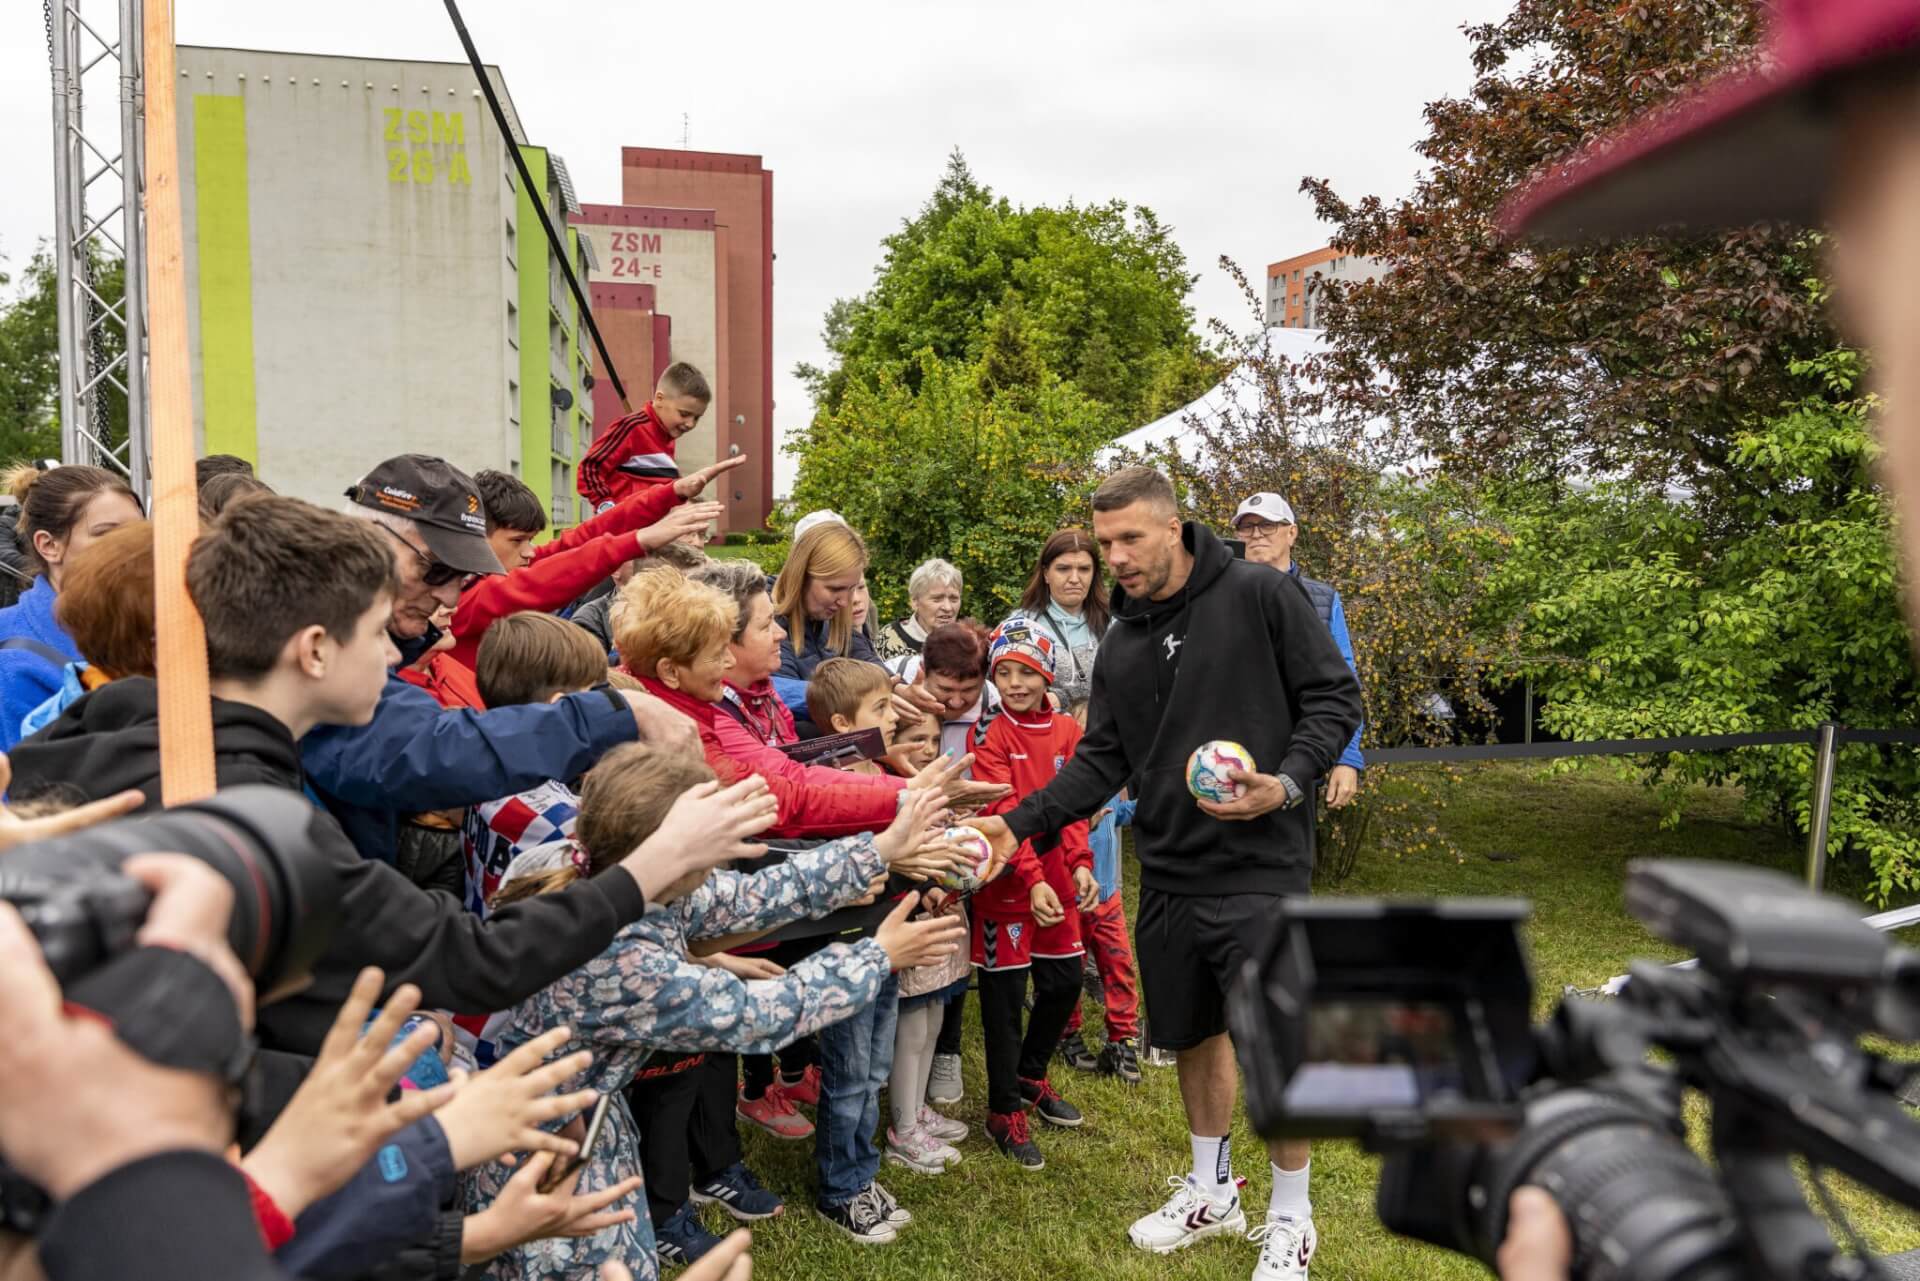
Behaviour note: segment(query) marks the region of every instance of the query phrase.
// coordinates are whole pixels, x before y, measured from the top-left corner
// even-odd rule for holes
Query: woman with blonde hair
[[[852,528],[839,521],[822,521],[809,530],[795,544],[772,590],[774,610],[788,636],[782,643],[780,676],[805,682],[820,662],[836,656],[879,662],[871,642],[854,626],[852,602],[865,574],[869,557],[864,542]]]

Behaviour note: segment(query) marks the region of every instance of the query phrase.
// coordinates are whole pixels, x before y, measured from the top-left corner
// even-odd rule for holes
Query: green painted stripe
[[[230,453],[257,463],[257,447],[246,120],[243,97],[202,94],[193,97],[196,224],[204,442],[205,453]]]

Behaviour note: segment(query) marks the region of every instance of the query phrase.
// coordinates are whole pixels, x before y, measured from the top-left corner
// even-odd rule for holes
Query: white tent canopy
[[[1200,462],[1204,446],[1196,427],[1218,429],[1229,414],[1237,421],[1251,420],[1261,410],[1261,389],[1255,372],[1244,362],[1232,369],[1220,383],[1187,405],[1118,437],[1100,457],[1103,463],[1122,450],[1142,455],[1171,448],[1188,463]],[[1267,359],[1296,363],[1328,349],[1323,329],[1273,327],[1266,330],[1263,337]],[[1367,424],[1367,433],[1385,432],[1388,426],[1384,419]]]

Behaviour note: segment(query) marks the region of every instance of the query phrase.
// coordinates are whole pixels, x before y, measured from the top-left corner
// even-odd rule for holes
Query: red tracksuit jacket
[[[1072,716],[1046,711],[1022,716],[1003,710],[990,724],[976,747],[972,775],[977,780],[1012,784],[1013,792],[989,808],[993,815],[1009,811],[1027,796],[1044,788],[1060,772],[1081,739],[1081,730]],[[1036,853],[1031,842],[1022,842],[1000,876],[973,896],[977,911],[989,916],[1030,915],[1030,891],[1046,878],[1043,862],[1063,861],[1067,872],[1080,865],[1092,870],[1093,860],[1085,821],[1063,827],[1057,843],[1043,854]],[[1071,912],[1072,902],[1063,899],[1063,905]]]
[[[617,421],[595,442],[577,468],[577,491],[598,508],[649,488],[667,486],[680,475],[675,455],[675,441],[659,426],[650,401],[642,409]]]
[[[610,576],[619,565],[645,554],[632,533],[658,521],[680,501],[670,484],[644,490],[535,550],[533,563],[503,575],[484,575],[462,594],[449,625],[456,642],[450,654],[455,661],[473,670],[483,633],[498,619],[523,610],[550,612],[564,606]]]

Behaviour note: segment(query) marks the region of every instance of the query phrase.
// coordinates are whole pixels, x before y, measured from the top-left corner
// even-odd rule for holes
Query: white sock
[[[1236,1193],[1230,1166],[1230,1136],[1208,1137],[1189,1133],[1193,1165],[1191,1177],[1200,1190],[1217,1201],[1230,1200]]]
[[[1296,1171],[1284,1171],[1276,1164],[1270,1164],[1273,1182],[1268,1215],[1283,1215],[1299,1220],[1311,1219],[1311,1207],[1309,1196],[1310,1162]]]

